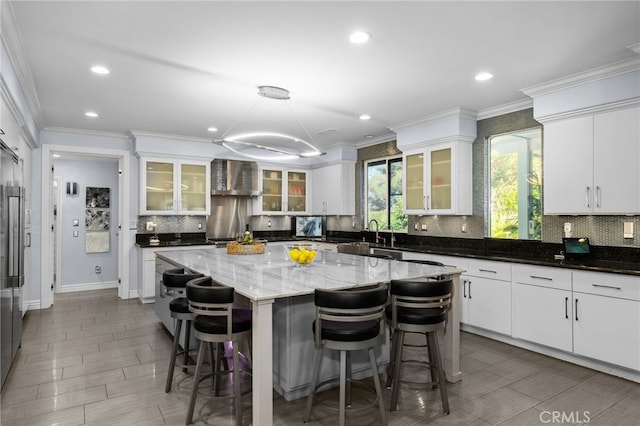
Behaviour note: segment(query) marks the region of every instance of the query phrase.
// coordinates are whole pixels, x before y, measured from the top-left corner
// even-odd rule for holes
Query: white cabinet
[[[573,271],[573,347],[574,353],[640,371],[640,278],[615,274],[579,271]]]
[[[569,352],[573,351],[572,338],[573,306],[571,288],[572,278],[570,270],[556,268],[526,265],[513,265],[512,269],[513,275],[512,300],[513,316],[513,337],[537,343]]]
[[[406,152],[403,156],[403,180],[404,210],[405,214],[463,215],[472,213],[472,147],[470,142],[454,142],[433,144],[419,150]]]
[[[168,159],[164,158],[147,158],[140,158],[141,169],[140,174],[141,187],[140,192],[140,215],[208,215],[210,211],[210,162],[206,161]]]
[[[261,169],[259,182],[261,194],[254,203],[254,210],[255,214],[304,214],[308,212],[308,196],[310,185],[307,171],[303,170],[288,170],[269,168]]]
[[[469,259],[467,272],[461,277],[462,283],[462,322],[474,326],[506,335],[511,335],[511,264],[504,262],[499,262],[475,259]]]
[[[544,214],[631,214],[640,212],[640,169],[638,165],[640,161],[640,107],[593,114],[550,122],[544,125]]]
[[[312,170],[312,189],[311,194],[312,204],[311,213],[325,215],[355,215],[355,164],[351,162],[329,165]]]

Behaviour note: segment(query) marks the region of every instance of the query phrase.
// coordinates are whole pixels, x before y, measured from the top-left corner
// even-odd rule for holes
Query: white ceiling
[[[91,131],[125,133],[132,130],[214,140],[250,129],[279,131],[310,139],[322,149],[338,144],[362,145],[390,134],[388,127],[457,107],[480,111],[526,99],[520,89],[638,55],[628,47],[640,43],[640,1],[613,2],[575,1],[558,2],[486,1],[341,2],[147,1],[12,1],[11,5],[38,99],[40,125],[44,128],[71,128]],[[275,85],[290,90],[292,100],[278,101],[257,97],[256,86]],[[352,45],[347,38],[354,29],[368,31],[373,37],[367,45]],[[94,64],[106,65],[112,72],[106,76],[95,75],[88,70]],[[491,81],[476,82],[473,76],[483,70],[495,75]],[[91,119],[84,116],[86,110],[96,111],[100,117]],[[359,114],[372,115],[369,121],[358,120]],[[216,134],[206,131],[211,125],[220,129]]]

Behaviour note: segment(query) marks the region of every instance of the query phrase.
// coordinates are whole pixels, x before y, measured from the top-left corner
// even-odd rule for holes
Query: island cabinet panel
[[[312,375],[315,350],[312,325],[315,317],[314,295],[307,295],[294,298],[280,299],[276,300],[273,306],[273,363],[274,389],[287,400],[294,400],[308,395]],[[325,350],[318,382],[339,378],[339,351]],[[371,372],[367,350],[351,352],[353,378],[359,379],[371,376]],[[380,337],[380,344],[375,350],[380,373],[389,361],[389,351],[388,334],[385,326],[385,334]]]
[[[512,289],[513,301],[513,337],[521,339],[570,352],[573,350],[572,335],[573,309],[571,287],[571,271],[558,268],[543,267],[526,265],[513,265],[513,285]]]
[[[640,281],[639,277],[593,272],[573,271],[573,347],[574,353],[636,370],[640,370]]]

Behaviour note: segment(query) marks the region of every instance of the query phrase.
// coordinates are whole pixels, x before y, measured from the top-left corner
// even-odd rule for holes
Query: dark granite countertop
[[[149,243],[150,238],[156,234],[136,234],[136,246],[143,248],[156,247],[173,247],[184,246],[207,245],[215,245],[216,241],[207,240],[206,233],[161,233],[157,234],[160,241],[159,243],[153,245]]]

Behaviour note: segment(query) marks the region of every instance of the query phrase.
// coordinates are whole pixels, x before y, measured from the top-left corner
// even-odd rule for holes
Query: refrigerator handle
[[[8,233],[8,285],[11,287],[18,287],[22,285],[23,273],[22,274],[23,264],[23,260],[22,245],[23,241],[21,224],[22,220],[21,210],[22,200],[22,187],[13,186],[8,188],[8,222],[9,226]]]

